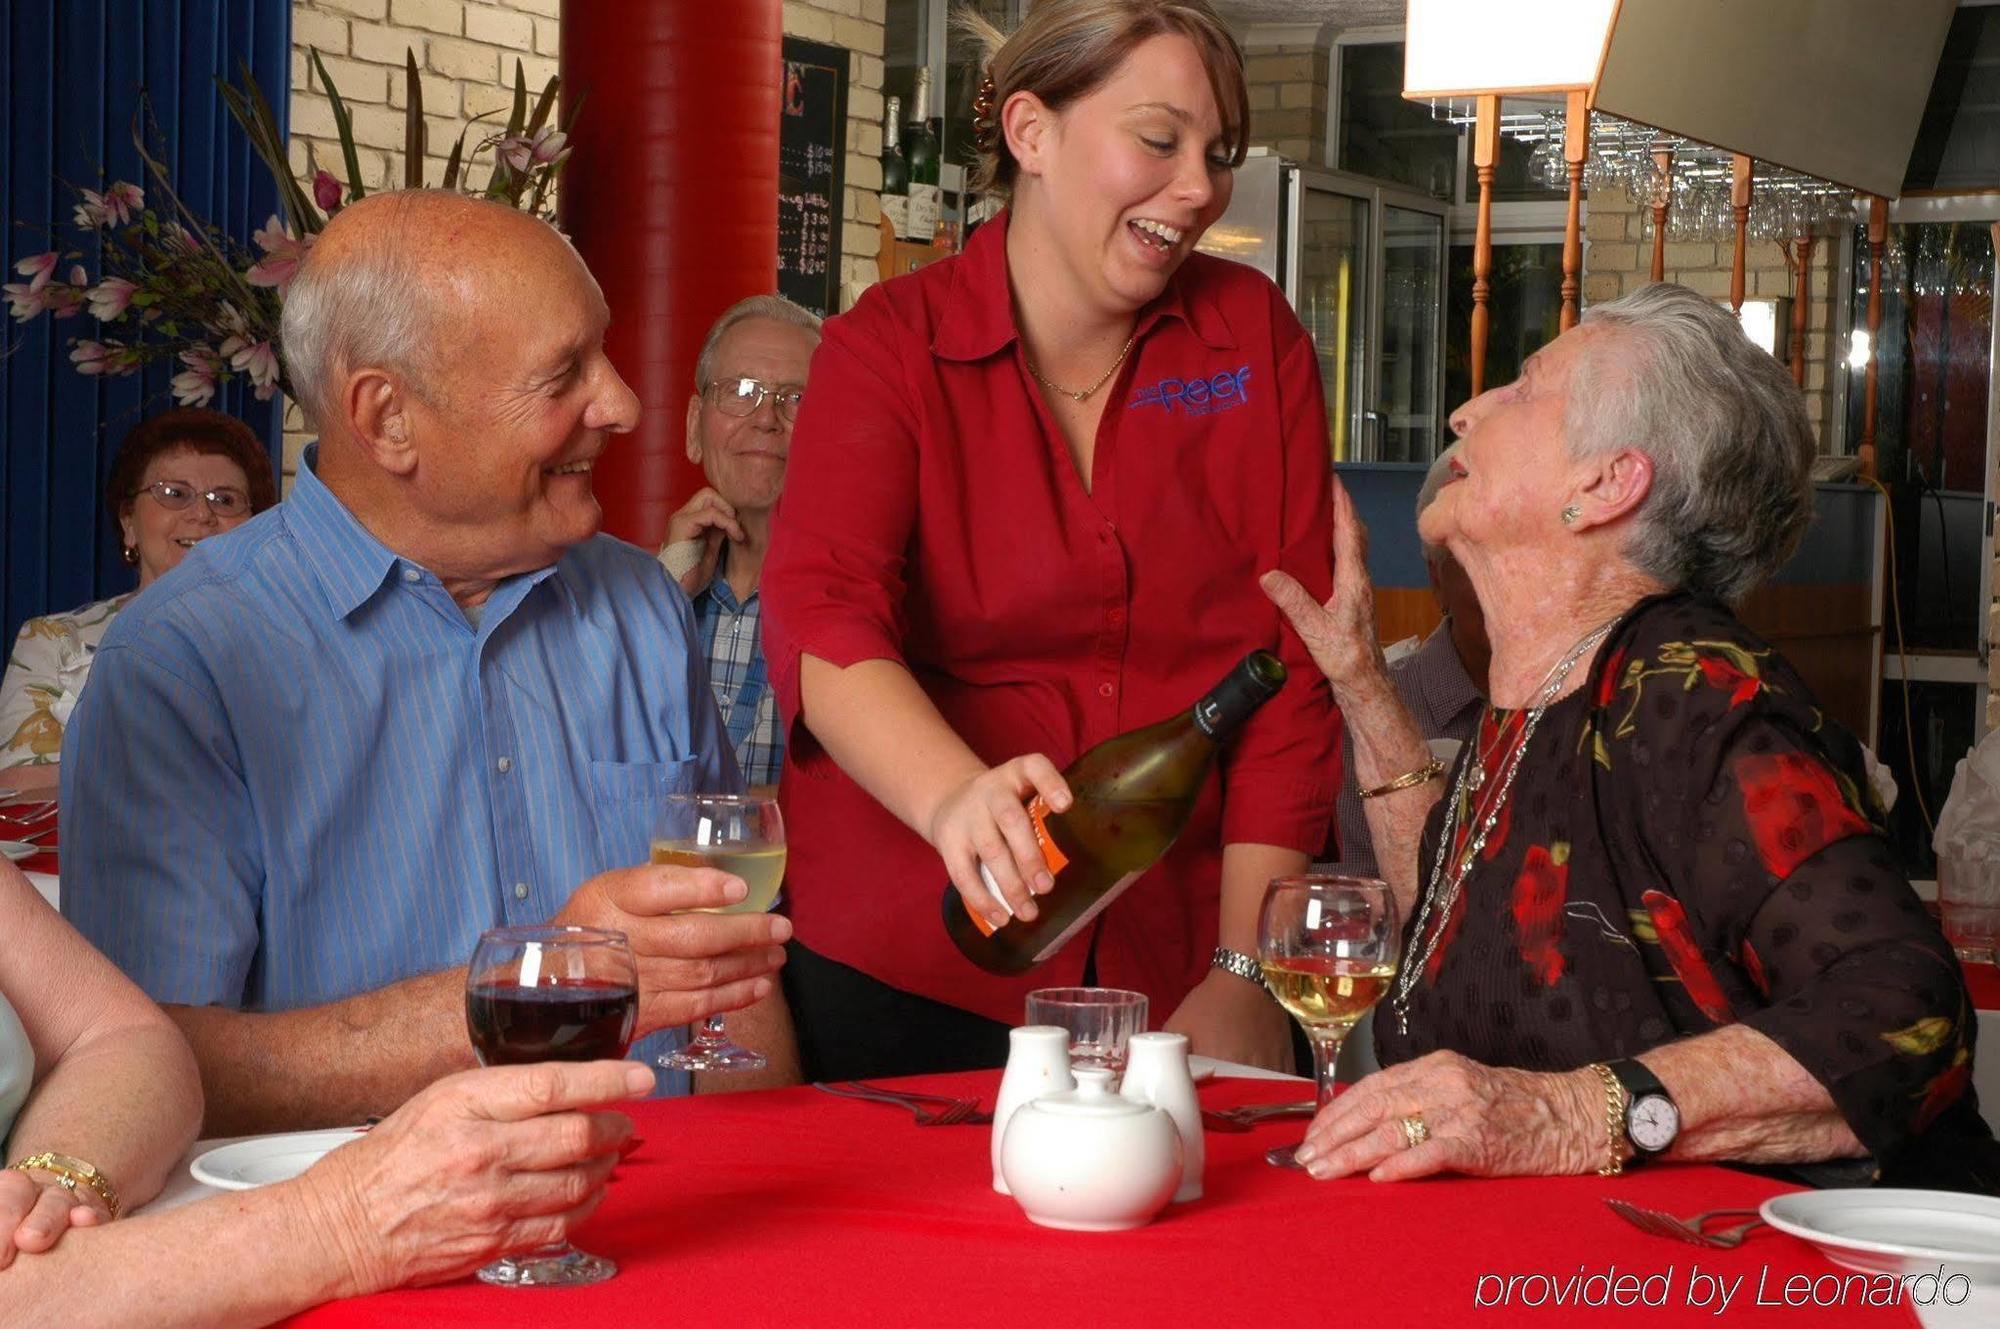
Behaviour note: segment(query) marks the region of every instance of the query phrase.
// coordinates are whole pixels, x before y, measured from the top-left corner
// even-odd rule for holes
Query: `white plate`
[[[230,1190],[245,1190],[295,1177],[336,1148],[364,1135],[363,1129],[349,1128],[254,1137],[213,1149],[192,1160],[189,1171],[196,1180],[210,1186]]]
[[[1836,1265],[1867,1272],[1912,1273],[1935,1272],[1940,1264],[1975,1281],[2000,1283],[2000,1198],[1916,1189],[1846,1189],[1785,1194],[1764,1201],[1759,1212],[1772,1226],[1815,1245]]]
[[[34,856],[41,851],[39,845],[13,840],[0,840],[0,855],[4,855],[8,860],[18,862]]]

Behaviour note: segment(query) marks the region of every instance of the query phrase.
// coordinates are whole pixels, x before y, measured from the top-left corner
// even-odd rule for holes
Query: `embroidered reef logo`
[[[1247,381],[1251,375],[1250,365],[1245,364],[1233,370],[1219,372],[1209,376],[1185,379],[1170,377],[1136,389],[1128,405],[1128,410],[1158,405],[1170,414],[1179,409],[1190,415],[1206,415],[1236,408],[1247,402]]]

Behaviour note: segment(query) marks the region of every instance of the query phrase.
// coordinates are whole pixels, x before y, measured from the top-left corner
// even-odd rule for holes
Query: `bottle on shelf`
[[[915,70],[915,82],[910,119],[905,123],[902,134],[908,187],[908,240],[920,244],[931,244],[936,231],[941,206],[939,141],[932,129],[929,116],[930,72],[926,67]]]
[[[1074,799],[1069,810],[1056,814],[1037,798],[1028,807],[1036,838],[1055,883],[1052,892],[1036,899],[1038,914],[1032,922],[1013,920],[996,929],[965,906],[956,886],[946,884],[942,904],[945,929],[964,956],[983,969],[1003,976],[1019,974],[1050,958],[1167,852],[1191,814],[1224,741],[1281,688],[1287,673],[1278,657],[1261,650],[1250,654],[1185,712],[1106,740],[1079,756],[1063,773]],[[982,866],[986,886],[999,899],[998,888]]]
[[[908,179],[901,141],[901,98],[892,95],[887,98],[882,128],[883,146],[880,160],[882,172],[881,211],[890,221],[897,240],[908,240]]]

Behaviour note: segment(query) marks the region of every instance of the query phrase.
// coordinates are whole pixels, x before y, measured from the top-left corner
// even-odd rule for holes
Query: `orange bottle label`
[[[1049,833],[1046,822],[1051,810],[1038,794],[1026,807],[1038,847],[1051,876],[1057,876],[1070,862]],[[1007,908],[1005,900],[990,873],[982,863],[980,867],[981,880],[998,903]],[[981,912],[968,910],[967,915],[983,936],[992,936],[996,929]]]

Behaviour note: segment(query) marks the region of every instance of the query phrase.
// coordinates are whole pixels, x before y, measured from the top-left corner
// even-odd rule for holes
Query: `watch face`
[[[1656,1095],[1648,1095],[1635,1101],[1628,1114],[1627,1129],[1629,1137],[1636,1146],[1648,1152],[1658,1152],[1668,1147],[1677,1135],[1679,1125],[1678,1110],[1669,1098]]]

